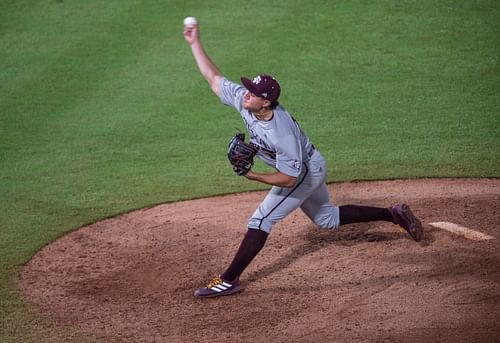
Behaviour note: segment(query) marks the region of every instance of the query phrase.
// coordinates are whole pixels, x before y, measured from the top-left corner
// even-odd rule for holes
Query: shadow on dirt
[[[354,246],[361,243],[371,242],[375,243],[395,241],[405,239],[409,239],[399,232],[379,232],[372,230],[377,225],[369,222],[364,224],[350,225],[334,231],[326,230],[319,230],[314,227],[308,228],[308,230],[303,236],[303,243],[294,247],[285,255],[279,258],[269,265],[259,270],[248,275],[248,281],[255,281],[266,277],[288,267],[300,258],[320,250],[330,245]],[[435,239],[432,232],[426,232],[422,241],[417,244],[423,246],[430,245]]]

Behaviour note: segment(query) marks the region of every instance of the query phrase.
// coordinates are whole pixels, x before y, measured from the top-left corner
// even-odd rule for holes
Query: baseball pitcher
[[[200,298],[216,297],[233,294],[241,291],[239,278],[241,274],[263,247],[274,225],[299,207],[320,229],[336,229],[345,224],[372,221],[387,221],[402,226],[415,241],[420,241],[423,233],[421,224],[406,204],[399,204],[386,208],[351,205],[336,206],[331,202],[326,183],[326,162],[293,117],[279,102],[281,88],[276,78],[267,74],[260,74],[252,78],[241,77],[239,84],[226,79],[216,65],[207,54],[200,40],[198,23],[184,27],[184,37],[189,45],[200,72],[221,102],[239,112],[248,132],[249,142],[245,143],[245,134],[239,133],[231,140],[228,149],[228,157],[236,173],[250,180],[267,184],[272,186],[269,192],[248,221],[248,229],[232,262],[223,273],[215,277],[206,285],[195,290],[194,295]],[[275,172],[259,173],[252,170],[254,156],[273,168]]]

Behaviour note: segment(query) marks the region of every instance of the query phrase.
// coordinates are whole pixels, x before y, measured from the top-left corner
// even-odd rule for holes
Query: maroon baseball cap
[[[264,98],[270,101],[274,105],[278,104],[278,99],[280,95],[280,86],[275,78],[267,74],[260,74],[251,80],[241,76],[241,81],[247,90],[256,95]]]

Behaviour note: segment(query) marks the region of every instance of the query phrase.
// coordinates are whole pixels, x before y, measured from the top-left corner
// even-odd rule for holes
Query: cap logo
[[[259,75],[255,77],[252,82],[257,85],[258,84],[262,81],[262,79],[260,75]]]
[[[267,98],[268,94],[266,93],[262,93],[262,96],[266,98]]]

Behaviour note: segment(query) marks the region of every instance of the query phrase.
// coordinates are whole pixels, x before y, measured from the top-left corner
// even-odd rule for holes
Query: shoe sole
[[[401,206],[401,210],[404,215],[414,224],[414,228],[413,233],[412,235],[411,230],[410,230],[409,234],[416,242],[421,241],[423,234],[423,229],[421,223],[414,215],[407,204],[402,204]],[[411,229],[412,227],[409,228]]]
[[[211,295],[206,295],[202,296],[194,294],[195,297],[200,298],[213,298],[217,297],[226,296],[234,294],[241,292],[241,288],[238,287],[238,288],[233,289],[233,290],[210,294]]]

